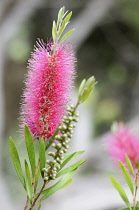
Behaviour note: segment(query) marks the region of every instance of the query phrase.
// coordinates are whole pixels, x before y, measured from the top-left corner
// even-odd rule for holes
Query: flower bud
[[[46,176],[44,178],[45,181],[48,181],[49,178]]]
[[[45,168],[44,169],[43,167],[42,172],[47,173],[48,173],[49,170]]]

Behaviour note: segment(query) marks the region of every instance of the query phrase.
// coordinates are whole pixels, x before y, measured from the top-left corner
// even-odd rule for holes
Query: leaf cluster
[[[128,186],[133,197],[134,199],[135,193],[135,187],[133,181],[134,178],[135,180],[135,175],[133,167],[131,162],[128,156],[125,153],[125,157],[127,168],[126,170],[126,166],[119,160],[118,162],[122,173]],[[114,187],[118,192],[120,196],[124,202],[127,206],[129,208],[122,209],[124,210],[128,209],[129,210],[133,210],[131,209],[138,210],[138,201],[136,205],[136,206],[132,208],[126,193],[122,186],[121,185],[115,178],[116,177],[111,176],[110,178],[113,186],[114,186]]]
[[[58,17],[57,21],[53,21],[52,32],[52,36],[54,43],[60,43],[66,40],[70,34],[74,31],[74,29],[70,30],[70,31],[63,35],[63,33],[67,25],[69,24],[71,16],[72,16],[72,10],[69,14],[67,10],[65,13],[65,7],[63,7],[59,10]]]
[[[44,177],[44,173],[41,169],[47,168],[46,163],[46,152],[49,147],[53,141],[52,140],[52,139],[47,142],[47,144],[45,144],[44,140],[40,138],[39,145],[39,159],[37,163],[36,162],[36,156],[35,152],[34,143],[31,133],[28,127],[25,125],[24,131],[25,137],[25,142],[29,161],[25,159],[24,164],[24,171],[20,159],[19,154],[15,144],[12,138],[10,137],[9,141],[10,147],[10,152],[15,169],[19,179],[24,188],[26,192],[31,205],[32,205],[34,198],[37,197],[38,193],[35,193],[42,187],[37,188],[38,183],[40,179],[41,176],[42,178],[42,182]],[[78,151],[64,157],[62,164],[61,164],[57,174],[56,178],[59,178],[61,176],[63,177],[55,183],[55,184],[48,188],[44,189],[41,193],[42,197],[40,198],[39,203],[38,209],[41,208],[41,202],[59,190],[64,188],[70,184],[73,180],[72,176],[75,172],[79,166],[85,162],[85,160],[81,160],[65,168],[66,164],[75,159],[84,153],[84,151]],[[58,134],[56,130],[55,135]],[[50,180],[47,181],[50,182]]]

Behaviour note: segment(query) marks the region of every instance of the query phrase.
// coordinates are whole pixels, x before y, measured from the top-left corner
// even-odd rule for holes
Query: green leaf
[[[57,26],[58,26],[62,19],[64,15],[65,7],[62,7],[59,11],[58,15]]]
[[[26,179],[26,191],[29,198],[31,205],[32,203],[32,184],[30,170],[27,162],[25,159],[25,165]]]
[[[93,87],[95,84],[95,77],[93,76],[89,78],[86,83],[86,87],[89,89]]]
[[[73,29],[68,32],[60,39],[60,43],[61,43],[67,39],[68,37],[75,29]]]
[[[36,163],[35,158],[35,152],[33,139],[29,129],[25,124],[24,132],[25,134],[25,138],[26,146],[27,150],[30,163],[32,172],[32,177],[34,177],[35,171],[35,167]]]
[[[53,194],[57,191],[61,189],[62,187],[63,186],[69,181],[75,172],[76,170],[73,171],[67,174],[63,177],[62,176],[62,180],[61,178],[57,183],[43,191],[43,192],[41,193],[45,195],[39,200],[42,201],[47,198]]]
[[[72,171],[76,169],[82,164],[86,161],[85,160],[81,160],[76,163],[64,169],[58,173],[57,174],[56,178],[57,178],[63,175]]]
[[[78,96],[82,96],[82,94],[83,94],[86,83],[86,79],[83,79],[83,80],[80,85],[79,87]]]
[[[110,178],[112,183],[114,187],[118,192],[125,203],[129,208],[131,210],[131,207],[127,196],[123,188],[117,180],[112,176]]]
[[[62,22],[62,23],[58,31],[58,38],[59,36],[59,39],[62,34],[64,30],[68,24],[69,22],[68,21],[70,18],[72,14],[72,12],[70,12],[65,18]]]
[[[126,153],[125,155],[126,163],[128,168],[130,172],[133,176],[134,178],[134,172],[132,164],[128,156],[127,155]]]
[[[46,143],[45,150],[45,151],[50,147],[53,142],[53,140],[52,139],[48,139]]]
[[[36,210],[40,210],[42,205],[41,202],[40,202],[38,206],[38,209]]]
[[[127,170],[126,169],[126,168],[122,162],[120,161],[118,161],[120,167],[126,181],[129,187],[132,194],[133,196],[134,194],[134,188],[132,180]]]
[[[72,15],[72,10],[65,18],[64,20],[66,24],[68,23]]]
[[[34,193],[36,193],[36,191],[39,179],[40,175],[40,169],[39,167],[37,172],[35,181],[34,186]]]
[[[12,138],[10,136],[9,142],[10,148],[10,152],[14,166],[17,174],[24,188],[26,188],[25,185],[25,181],[23,173],[21,166],[21,165],[17,149],[14,142]]]
[[[42,172],[42,169],[45,168],[46,162],[45,146],[45,144],[43,138],[41,138],[40,143],[39,157],[40,159],[40,171],[43,178],[44,176],[44,172]]]
[[[71,154],[64,157],[63,162],[60,166],[60,170],[69,162],[77,158],[85,152],[86,151],[78,151],[76,152],[75,152]]]
[[[65,187],[69,186],[74,179],[72,178],[71,178],[59,189],[64,189]]]
[[[56,23],[57,22],[53,21],[52,32],[53,41],[55,42],[57,38],[57,28]]]
[[[130,209],[134,210],[134,207],[130,208],[125,208],[120,210],[130,210]],[[135,207],[135,210],[139,210],[138,206],[136,209]]]

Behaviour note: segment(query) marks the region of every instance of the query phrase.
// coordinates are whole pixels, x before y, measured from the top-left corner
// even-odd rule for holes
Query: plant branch
[[[46,183],[49,181],[44,180],[43,186],[42,187],[36,198],[34,199],[33,203],[29,209],[30,210],[36,205],[36,202],[40,196],[46,185]]]
[[[27,210],[29,202],[29,197],[27,196],[26,204],[25,205],[24,210]]]
[[[133,210],[137,209],[136,208],[136,200],[137,192],[139,184],[138,182],[139,178],[139,173],[137,173],[135,179],[135,191],[133,199]]]

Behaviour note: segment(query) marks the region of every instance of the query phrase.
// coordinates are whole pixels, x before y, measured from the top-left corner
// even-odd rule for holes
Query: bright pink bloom
[[[66,104],[69,102],[70,98],[71,89],[73,84],[73,79],[75,76],[75,72],[74,68],[75,60],[74,54],[72,48],[70,44],[60,44],[56,46],[55,52],[52,52],[53,43],[45,44],[41,41],[39,41],[29,61],[29,67],[28,65],[29,71],[26,79],[25,86],[26,86],[23,94],[21,112],[21,119],[22,123],[21,128],[25,123],[29,127],[35,138],[36,137],[42,137],[46,140],[52,136],[58,125],[58,124],[62,122],[62,119],[66,111]]]
[[[139,167],[139,138],[134,135],[129,129],[122,124],[118,124],[117,129],[116,131],[113,131],[109,137],[108,142],[108,149],[109,153],[115,161],[117,163],[118,160],[121,160],[124,164],[125,162],[125,154],[127,154],[132,163],[133,167],[135,168]]]

